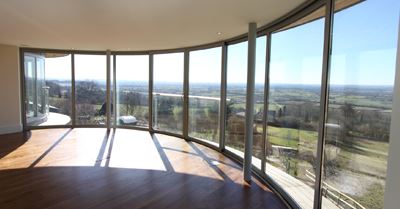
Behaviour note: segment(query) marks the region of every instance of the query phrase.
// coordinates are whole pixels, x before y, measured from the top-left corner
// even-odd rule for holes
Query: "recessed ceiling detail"
[[[26,45],[30,47],[64,49],[101,50],[109,49],[114,50],[123,50],[130,49],[135,51],[142,50],[168,49],[200,45],[228,39],[247,32],[248,22],[256,22],[259,27],[279,18],[302,4],[306,0],[284,0],[280,1],[268,0],[204,0],[200,1],[190,0],[118,0],[114,1],[108,0],[39,0],[35,1],[13,0],[13,1],[0,1],[0,43],[19,46]]]

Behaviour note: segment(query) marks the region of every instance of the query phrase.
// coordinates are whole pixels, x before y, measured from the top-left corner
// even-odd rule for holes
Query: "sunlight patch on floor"
[[[156,147],[152,140],[151,136],[148,132],[131,130],[123,129],[118,129],[115,134],[114,141],[112,145],[111,153],[109,161],[109,167],[122,168],[146,169],[155,170],[159,170],[166,171],[163,161],[160,156]],[[104,162],[102,166],[105,166]]]

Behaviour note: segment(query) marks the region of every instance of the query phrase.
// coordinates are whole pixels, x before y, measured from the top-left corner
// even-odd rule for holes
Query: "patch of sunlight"
[[[157,170],[166,171],[163,161],[155,145],[152,140],[151,136],[148,132],[131,130],[122,129],[118,129],[115,134],[114,139],[112,144],[109,144],[106,150],[111,150],[111,153],[109,153],[109,167],[122,168],[147,169],[152,170]],[[107,161],[102,162],[102,166],[107,166]]]

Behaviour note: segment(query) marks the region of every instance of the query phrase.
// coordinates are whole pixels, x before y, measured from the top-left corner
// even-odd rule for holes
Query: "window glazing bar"
[[[38,115],[38,103],[37,105],[38,97],[38,92],[37,83],[38,71],[37,58],[35,55],[34,60],[34,70],[33,77],[34,75],[33,82],[33,90],[34,88],[33,95],[33,105],[34,117],[37,117]]]
[[[328,98],[329,88],[329,74],[331,54],[332,38],[333,19],[334,13],[334,0],[328,0],[326,6],[325,14],[324,37],[323,59],[322,68],[321,86],[320,103],[320,111],[318,132],[318,136],[316,170],[316,175],[314,193],[314,209],[320,209],[322,204],[321,187],[323,164],[323,157],[325,141],[325,126],[327,115]]]
[[[224,43],[222,46],[221,51],[222,49],[221,58],[221,79],[220,102],[219,106],[220,110],[219,123],[219,148],[222,152],[225,148],[225,136],[226,116],[226,100],[227,80],[227,53],[228,53],[227,49],[227,45]]]
[[[23,131],[25,131],[27,126],[26,110],[26,106],[25,105],[27,101],[26,102],[25,77],[25,54],[23,50],[20,50],[20,91],[21,98],[20,96],[21,106],[21,116],[22,126]]]
[[[116,55],[113,55],[113,103],[112,101],[113,107],[113,123],[112,127],[115,128],[116,128],[117,122],[117,110],[118,112],[117,105],[117,90],[116,67]]]
[[[149,91],[148,98],[148,107],[149,111],[148,120],[149,130],[152,131],[153,131],[153,93],[153,64],[154,58],[153,60],[154,55],[153,54],[149,54],[149,75],[148,82],[149,80],[148,87],[148,93]]]
[[[189,117],[189,96],[188,98],[189,90],[189,51],[187,50],[185,50],[184,55],[184,72],[183,92],[183,136],[185,140],[188,140]]]
[[[72,127],[75,127],[76,123],[76,104],[75,87],[75,55],[73,52],[71,55],[71,87],[72,107],[71,111],[72,115]]]
[[[265,166],[266,168],[265,162],[266,164],[267,150],[267,146],[269,142],[268,137],[268,132],[267,127],[268,121],[269,101],[270,81],[270,64],[271,44],[271,33],[267,33],[266,36],[266,55],[265,60],[266,58],[265,71],[264,92],[264,101],[263,128],[263,133],[262,138],[263,142],[262,146],[263,146],[261,163],[261,169],[262,173],[266,173]]]
[[[111,125],[111,97],[110,92],[111,68],[111,51],[109,50],[107,50],[106,55],[106,94],[106,117],[107,125],[106,123],[107,131],[111,130],[110,129]]]

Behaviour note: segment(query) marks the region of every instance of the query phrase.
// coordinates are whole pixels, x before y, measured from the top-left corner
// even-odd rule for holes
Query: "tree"
[[[141,94],[137,92],[134,92],[130,91],[126,93],[125,92],[123,99],[125,105],[126,113],[126,114],[131,115],[133,115],[137,106],[141,105]]]
[[[55,82],[51,81],[46,81],[46,86],[50,87],[49,88],[49,96],[52,97],[57,97],[61,98],[62,94],[61,96],[61,90],[60,85]]]
[[[107,112],[107,104],[108,103],[104,102],[101,107],[99,111],[98,110],[98,115],[103,116],[105,116]],[[111,103],[110,111],[113,112],[113,103]]]
[[[175,98],[159,98],[159,105],[158,114],[163,115],[173,115],[174,106],[174,102],[173,99]]]
[[[283,113],[282,108],[279,108],[278,113],[278,118],[281,118],[283,114],[282,111]]]
[[[233,112],[234,106],[233,108],[234,102],[230,100],[231,101],[227,102],[226,106],[226,110],[227,118],[229,118]]]
[[[96,82],[92,81],[81,81],[76,83],[76,88],[77,96],[76,94],[77,103],[84,104],[82,103],[91,104],[101,104],[105,102],[106,93],[100,87]]]
[[[286,105],[284,105],[282,111],[282,116],[286,115],[287,111]]]
[[[341,125],[342,123],[341,132],[341,138],[343,142],[344,143],[348,145],[352,145],[353,143],[351,132],[354,128],[355,117],[356,113],[354,109],[352,104],[348,103],[346,103],[340,107],[341,112],[343,117],[342,118]]]

